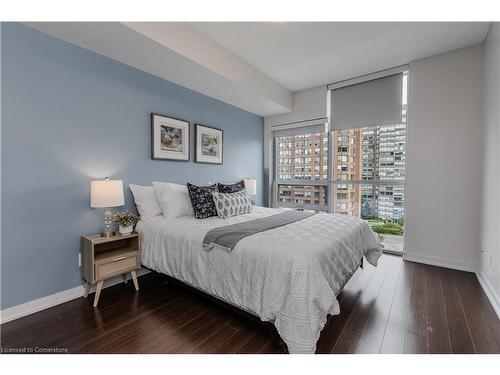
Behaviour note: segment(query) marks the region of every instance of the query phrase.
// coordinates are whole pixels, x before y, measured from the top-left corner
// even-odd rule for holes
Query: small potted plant
[[[114,219],[113,220],[119,227],[119,233],[122,235],[128,235],[132,233],[134,224],[138,221],[138,216],[134,214],[127,211],[122,211],[124,212],[118,212],[114,215]]]

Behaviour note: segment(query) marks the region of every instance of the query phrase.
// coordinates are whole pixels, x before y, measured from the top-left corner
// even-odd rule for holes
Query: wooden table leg
[[[128,280],[125,272],[124,274],[122,274],[123,281],[126,285],[127,284]]]
[[[84,291],[84,296],[82,297],[87,298],[88,296],[91,284],[88,282],[86,282],[84,288],[85,288]]]
[[[140,290],[139,289],[137,277],[136,272],[134,269],[132,272],[131,270],[131,273],[133,281],[136,291]]]
[[[93,306],[95,307],[97,306],[100,295],[102,288],[103,284],[103,280],[100,280],[97,284],[96,289]]]

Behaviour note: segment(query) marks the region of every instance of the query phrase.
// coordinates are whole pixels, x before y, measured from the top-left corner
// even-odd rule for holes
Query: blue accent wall
[[[17,23],[2,23],[1,28],[1,215],[1,305],[2,309],[81,285],[78,263],[79,239],[82,234],[98,233],[102,225],[102,210],[89,208],[89,181],[106,177],[124,180],[126,208],[134,209],[128,183],[150,185],[153,180],[183,183],[231,182],[246,177],[256,178],[258,182],[257,204],[262,204],[263,158],[263,121],[261,117],[174,84]],[[152,111],[191,121],[191,162],[150,160],[150,115]],[[224,129],[224,165],[210,165],[194,163],[194,122]]]

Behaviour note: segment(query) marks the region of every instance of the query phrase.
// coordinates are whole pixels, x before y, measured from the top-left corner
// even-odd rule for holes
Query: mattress
[[[262,320],[272,322],[288,347],[290,353],[314,353],[321,330],[326,323],[328,314],[339,314],[339,304],[336,297],[351,276],[359,266],[363,256],[375,267],[381,254],[378,239],[366,222],[355,217],[320,213],[305,219],[243,238],[230,253],[217,247],[207,251],[203,249],[202,242],[207,232],[216,227],[239,223],[276,214],[282,210],[256,207],[251,213],[226,219],[216,217],[200,220],[189,215],[169,220],[160,215],[145,221],[140,221],[136,228],[141,236],[141,260],[143,265],[150,269],[173,277],[253,314]]]

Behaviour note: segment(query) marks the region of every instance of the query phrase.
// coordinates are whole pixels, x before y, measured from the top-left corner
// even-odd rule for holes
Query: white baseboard
[[[497,294],[487,278],[484,274],[479,271],[476,273],[480,284],[482,287],[496,313],[499,319],[500,319],[500,298],[498,294]]]
[[[476,273],[477,269],[477,264],[453,260],[446,258],[425,255],[405,252],[403,259],[409,261],[431,265],[441,267],[470,272]]]
[[[84,287],[82,285],[69,289],[44,297],[24,303],[0,311],[0,324],[1,324],[29,315],[34,313],[74,299],[82,297],[84,293]],[[104,281],[103,289],[117,284],[123,282],[122,276],[118,276]],[[141,276],[150,272],[149,270],[142,268],[138,270],[137,275]],[[92,286],[91,292],[95,292],[95,286]]]

